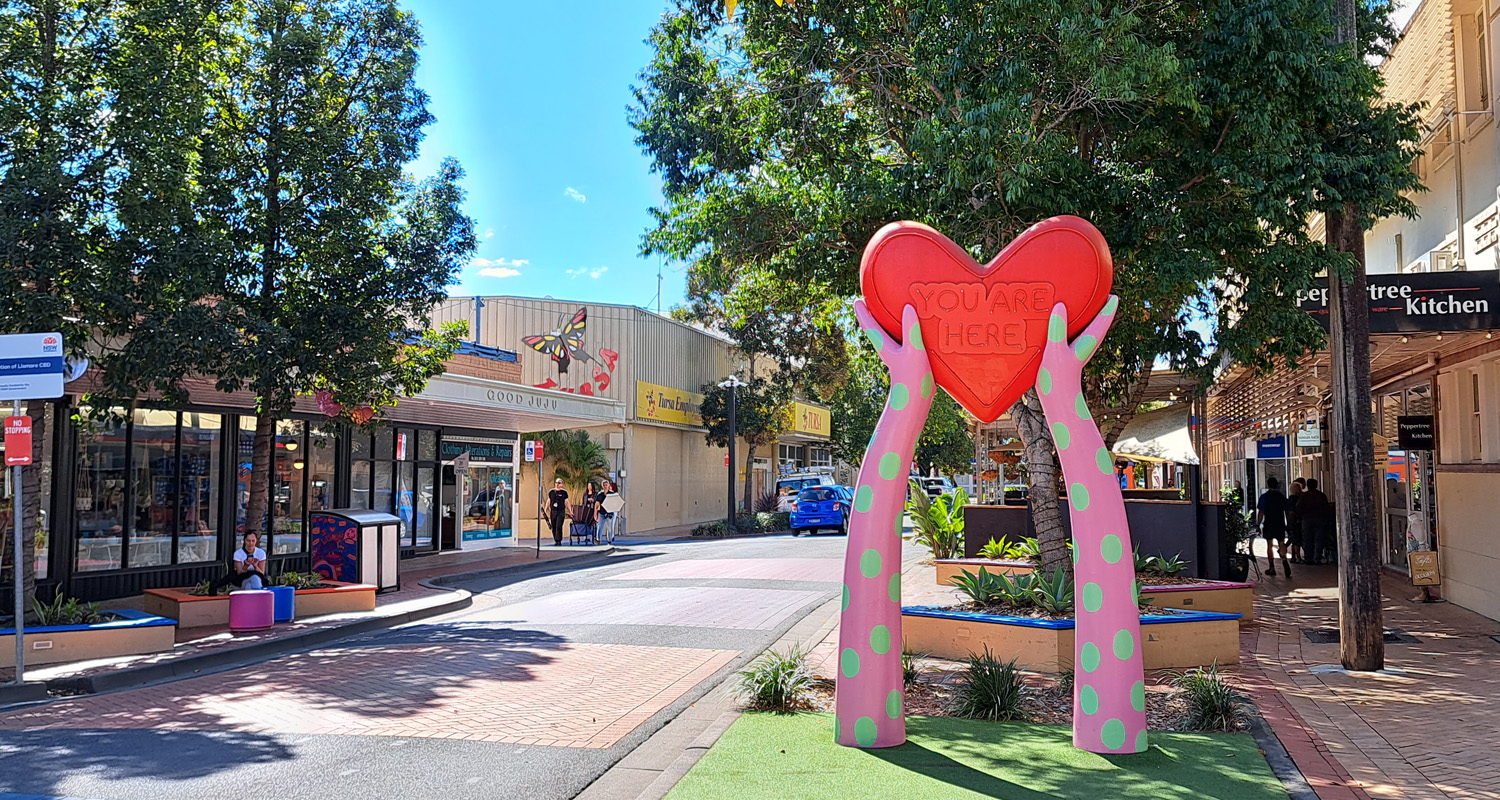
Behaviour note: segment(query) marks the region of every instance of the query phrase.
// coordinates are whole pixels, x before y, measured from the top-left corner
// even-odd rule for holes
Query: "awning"
[[[1132,418],[1112,448],[1114,454],[1123,458],[1150,461],[1164,461],[1195,466],[1201,462],[1193,446],[1190,428],[1191,409],[1189,403],[1180,403],[1171,406],[1139,414]]]

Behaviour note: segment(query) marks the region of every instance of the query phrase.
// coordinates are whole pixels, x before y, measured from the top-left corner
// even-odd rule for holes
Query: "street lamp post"
[[[731,375],[718,385],[729,390],[728,416],[727,501],[726,521],[730,533],[735,529],[735,474],[736,414],[737,388],[749,385],[739,380],[736,375]]]

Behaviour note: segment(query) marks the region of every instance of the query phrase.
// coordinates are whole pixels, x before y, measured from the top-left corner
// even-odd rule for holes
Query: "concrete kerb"
[[[590,567],[608,560],[618,549],[614,546],[608,546],[602,549],[585,552],[580,554],[520,563],[498,568],[438,576],[421,581],[421,585],[431,588],[453,591],[451,584],[479,580],[486,578],[541,569],[554,568],[560,571]]]
[[[1319,800],[1318,796],[1312,788],[1284,746],[1258,711],[1249,718],[1249,729],[1264,757],[1291,800]]]
[[[64,678],[28,685],[26,693],[0,693],[0,711],[8,710],[10,706],[44,700],[49,692],[73,695],[118,691],[233,669],[356,635],[399,626],[468,608],[473,602],[472,593],[445,584],[491,575],[529,571],[566,564],[569,568],[586,567],[608,556],[615,548],[606,550],[474,572],[439,576],[418,581],[418,585],[450,593],[446,600],[399,612],[354,620],[347,623],[154,664],[74,678]]]
[[[732,672],[688,708],[653,734],[587,787],[575,800],[660,800],[676,785],[742,713],[734,698]],[[833,598],[818,607],[789,628],[769,649],[784,649],[792,645],[809,649],[825,639],[838,623],[841,598]]]

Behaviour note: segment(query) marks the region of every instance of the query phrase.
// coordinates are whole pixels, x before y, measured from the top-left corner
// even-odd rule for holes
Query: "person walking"
[[[1274,549],[1278,549],[1285,574],[1290,578],[1291,572],[1288,557],[1287,528],[1287,497],[1280,491],[1278,479],[1269,476],[1266,480],[1266,490],[1259,499],[1257,506],[1257,520],[1267,544],[1268,569],[1267,575],[1276,576]]]
[[[562,536],[563,522],[570,510],[569,495],[565,489],[563,480],[559,478],[554,481],[554,487],[547,495],[549,526],[554,539],[555,545],[560,546],[562,542]]]
[[[1307,488],[1299,502],[1299,510],[1303,527],[1304,561],[1310,564],[1325,564],[1324,550],[1329,549],[1334,509],[1326,494],[1319,489],[1319,482],[1315,479],[1307,479]]]
[[[1299,477],[1289,485],[1288,494],[1288,529],[1287,534],[1292,563],[1299,564],[1303,563],[1304,544],[1302,538],[1301,513],[1299,507],[1302,496],[1305,489],[1305,478]]]

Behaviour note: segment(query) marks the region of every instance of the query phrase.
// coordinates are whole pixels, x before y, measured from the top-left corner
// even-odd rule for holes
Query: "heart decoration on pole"
[[[881,229],[867,246],[860,271],[864,299],[874,320],[899,343],[910,334],[899,329],[902,310],[908,303],[917,309],[921,340],[926,346],[936,383],[983,423],[997,420],[1036,380],[1047,335],[1048,320],[1055,303],[1064,303],[1068,311],[1068,336],[1076,336],[1097,315],[1108,299],[1112,284],[1112,263],[1105,237],[1085,219],[1059,215],[1030,227],[988,264],[981,265],[942,233],[916,222],[895,222]]]

